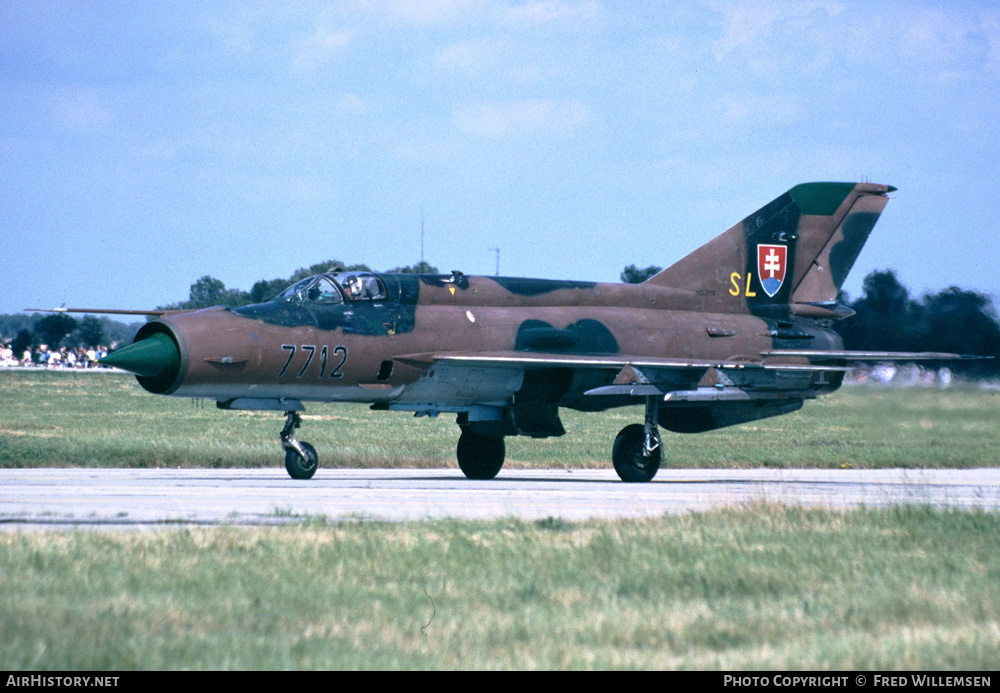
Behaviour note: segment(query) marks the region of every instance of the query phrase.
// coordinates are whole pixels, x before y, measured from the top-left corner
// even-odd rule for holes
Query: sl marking
[[[741,290],[740,283],[742,279],[742,275],[737,272],[732,272],[730,279],[732,286],[727,293],[733,296],[741,296]],[[742,293],[747,297],[756,297],[757,293],[755,291],[751,291],[751,276],[749,273],[746,277],[746,284],[745,291]]]

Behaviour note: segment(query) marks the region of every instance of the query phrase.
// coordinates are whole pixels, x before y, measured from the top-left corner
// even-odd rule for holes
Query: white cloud
[[[206,28],[215,38],[226,54],[250,54],[255,48],[256,38],[254,29],[245,22],[232,21],[228,20],[210,19],[206,22]]]
[[[132,149],[133,156],[144,161],[173,161],[177,159],[179,151],[177,143],[173,140],[165,138],[161,138],[148,141],[140,144]]]
[[[366,112],[368,108],[368,104],[359,96],[355,94],[346,94],[336,101],[335,112],[341,115],[350,116],[360,115]]]
[[[745,126],[770,127],[787,125],[799,119],[803,113],[797,98],[791,95],[758,95],[726,96],[716,101],[713,109],[717,118],[727,124],[735,126]]]
[[[587,121],[589,116],[587,107],[581,102],[573,100],[559,101],[540,99],[460,105],[454,108],[454,120],[461,129],[467,133],[497,138],[506,136],[542,132],[562,132],[574,130],[584,125]]]
[[[435,67],[452,75],[459,75],[473,78],[481,84],[499,84],[503,82],[518,84],[534,84],[547,80],[559,80],[568,71],[564,63],[570,62],[564,54],[554,55],[546,52],[545,48],[532,43],[509,38],[480,38],[458,41],[438,50],[434,58]]]
[[[328,203],[336,199],[339,191],[335,181],[317,175],[299,174],[287,174],[270,176],[252,176],[240,182],[239,191],[255,200],[283,201],[297,203]]]
[[[400,0],[391,3],[391,8],[397,16],[416,24],[431,24],[450,23],[456,20],[479,14],[488,4],[484,0]]]
[[[988,43],[989,48],[987,57],[988,67],[993,70],[1000,68],[1000,11],[996,10],[990,10],[983,13],[981,20],[983,33]]]
[[[835,16],[841,13],[845,7],[839,2],[790,2],[754,0],[742,3],[712,2],[708,3],[709,8],[722,15],[723,27],[723,35],[715,44],[715,60],[720,63],[731,53],[742,48],[750,48],[756,43],[771,36],[782,23],[792,21],[796,24],[797,33],[808,31],[809,25],[813,23],[812,16],[815,11],[820,10],[827,16]]]
[[[354,0],[352,4],[345,3],[338,5],[338,11],[379,19],[389,18],[396,21],[419,26],[452,25],[483,19],[490,10],[491,0]]]
[[[725,57],[736,49],[749,47],[759,38],[765,38],[771,34],[773,24],[781,14],[777,7],[768,7],[758,3],[747,5],[732,5],[717,3],[709,3],[712,9],[723,14],[723,36],[715,44],[715,61],[722,61]]]
[[[59,125],[73,132],[84,134],[104,131],[113,121],[113,117],[102,101],[99,95],[89,89],[65,89],[52,96],[51,112],[54,119]]]
[[[485,28],[495,24],[528,27],[547,25],[558,25],[578,27],[590,24],[601,14],[600,0],[354,0],[350,5],[340,7],[340,12],[378,18],[390,18],[397,21],[418,26],[453,26],[465,24],[478,24]]]
[[[509,6],[499,12],[501,19],[504,23],[531,26],[555,23],[570,24],[576,26],[591,22],[597,17],[601,6],[594,0],[586,0],[582,2],[569,2],[565,0],[534,0],[521,5]]]
[[[961,5],[881,6],[863,10],[858,6],[829,1],[792,3],[781,0],[757,0],[734,3],[713,0],[706,5],[718,18],[712,49],[716,63],[735,57],[754,75],[765,77],[793,68],[813,73],[832,67],[896,72],[914,78],[948,84],[981,76],[984,71],[995,73],[1000,64],[1000,12],[991,8],[971,8]]]
[[[495,65],[508,57],[510,52],[508,46],[502,41],[495,39],[470,39],[454,43],[440,50],[435,57],[435,61],[438,66],[471,75],[476,75],[492,69]]]
[[[900,52],[904,58],[917,65],[922,65],[935,71],[937,75],[948,81],[956,75],[971,70],[977,70],[989,63],[993,47],[989,31],[988,14],[984,23],[977,15],[946,10],[929,9],[921,12],[909,14],[901,22],[898,39]]]
[[[344,48],[351,42],[351,34],[345,31],[336,31],[320,25],[311,34],[301,37],[297,43],[296,55],[293,60],[293,66],[301,70],[312,70],[330,62],[341,53]]]

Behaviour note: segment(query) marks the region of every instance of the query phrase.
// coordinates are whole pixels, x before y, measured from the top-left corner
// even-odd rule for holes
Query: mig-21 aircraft
[[[619,477],[628,483],[652,480],[664,454],[659,429],[692,434],[793,412],[809,400],[838,389],[851,362],[965,358],[955,354],[846,351],[830,324],[853,313],[836,302],[840,288],[895,187],[873,183],[821,183],[800,184],[641,285],[482,276],[390,274],[339,270],[302,279],[268,302],[229,309],[220,307],[189,311],[102,311],[67,309],[76,312],[133,312],[157,317],[140,328],[132,344],[105,357],[102,363],[135,373],[142,388],[154,394],[215,400],[220,409],[282,411],[287,418],[280,434],[287,472],[295,479],[311,479],[319,464],[314,446],[293,437],[306,401],[368,403],[373,410],[408,411],[418,415],[456,414],[460,430],[456,460],[470,479],[493,479],[505,461],[505,436],[562,437],[561,407],[591,412],[644,403],[645,421],[627,426],[614,439],[611,456]]]

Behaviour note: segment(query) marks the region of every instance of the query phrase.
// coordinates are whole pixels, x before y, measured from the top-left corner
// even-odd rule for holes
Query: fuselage
[[[584,391],[610,384],[615,373],[584,371],[548,372],[540,379],[518,368],[461,369],[460,374],[422,365],[420,354],[513,352],[591,356],[625,355],[639,357],[762,362],[761,352],[786,347],[840,348],[839,336],[808,320],[698,311],[702,296],[666,287],[508,278],[352,273],[324,276],[342,295],[310,298],[308,279],[300,291],[289,291],[272,301],[233,309],[215,308],[174,315],[146,324],[137,336],[137,343],[155,333],[167,334],[180,351],[178,367],[169,372],[139,379],[146,389],[161,394],[228,401],[244,399],[382,403],[404,408],[458,411],[473,405],[503,406],[520,395],[579,409],[599,409],[630,403],[629,398],[584,398]],[[770,382],[755,381],[755,387],[773,389],[813,387],[819,392],[834,389],[840,381],[814,383],[814,372],[795,378],[770,372]],[[345,282],[357,274],[379,287],[368,296],[351,296]],[[319,278],[311,278],[314,295]],[[546,391],[525,393],[529,387]]]

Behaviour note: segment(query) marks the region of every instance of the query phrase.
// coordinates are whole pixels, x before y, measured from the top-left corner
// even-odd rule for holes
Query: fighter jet
[[[504,465],[506,436],[557,437],[566,433],[559,415],[561,407],[590,412],[643,403],[645,421],[624,427],[614,440],[610,457],[619,476],[625,482],[650,482],[660,467],[664,445],[658,428],[679,433],[698,433],[797,411],[808,400],[837,390],[852,362],[965,358],[955,354],[846,351],[831,323],[853,314],[836,300],[841,286],[895,187],[875,184],[818,182],[798,185],[646,282],[636,285],[485,276],[383,274],[336,270],[299,281],[268,302],[229,309],[221,307],[190,311],[134,311],[157,317],[139,329],[133,344],[107,356],[102,363],[135,373],[142,388],[158,395],[212,399],[221,410],[275,410],[286,415],[280,435],[287,472],[295,479],[311,479],[319,466],[315,447],[294,437],[306,402],[367,403],[372,410],[407,411],[419,416],[455,415],[460,430],[456,460],[468,479],[493,479]]]

